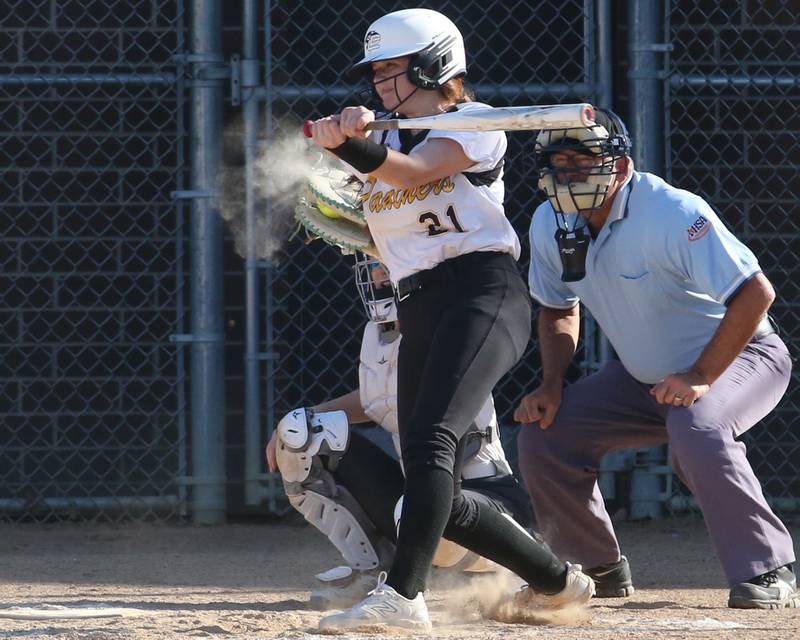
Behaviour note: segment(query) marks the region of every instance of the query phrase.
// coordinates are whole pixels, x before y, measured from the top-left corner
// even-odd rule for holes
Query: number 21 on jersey
[[[444,215],[449,219],[450,224],[443,224],[439,217],[432,211],[421,213],[418,219],[420,223],[426,227],[427,235],[430,237],[436,236],[453,231],[461,233],[465,232],[458,219],[453,205],[449,205]]]

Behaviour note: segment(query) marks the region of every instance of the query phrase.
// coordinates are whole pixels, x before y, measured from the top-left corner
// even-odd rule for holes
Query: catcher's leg
[[[350,436],[346,414],[342,411],[313,414],[309,411],[301,408],[288,413],[277,425],[278,446],[276,450],[277,460],[289,501],[307,520],[327,537],[340,552],[349,566],[357,570],[371,570],[387,563],[385,544],[381,544],[380,538],[373,523],[347,488],[338,484],[332,472],[347,452]]]

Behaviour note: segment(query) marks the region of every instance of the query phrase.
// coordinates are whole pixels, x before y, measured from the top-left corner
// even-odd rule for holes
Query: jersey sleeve
[[[507,146],[507,140],[504,132],[464,132],[442,131],[432,131],[428,138],[451,139],[458,143],[466,156],[476,163],[469,168],[467,172],[474,172],[487,171],[495,168],[505,154]]]
[[[668,247],[668,256],[673,256],[678,262],[677,267],[688,281],[692,282],[702,291],[720,303],[725,305],[746,281],[761,270],[757,259],[750,249],[730,232],[716,213],[705,201],[697,196],[692,205],[684,210],[679,222],[670,228]]]
[[[549,205],[545,203],[535,211],[532,219],[529,233],[531,252],[528,282],[530,293],[533,299],[543,306],[558,309],[570,309],[579,303],[580,299],[561,279],[561,266],[554,237],[555,231],[545,222],[548,215],[553,216],[549,211]]]
[[[453,140],[461,146],[466,156],[476,163],[468,169],[467,173],[493,170],[505,155],[507,147],[507,138],[505,132],[501,131],[463,132],[451,131],[431,130],[427,139],[448,139]],[[459,111],[468,111],[478,109],[490,109],[489,105],[478,103],[467,103],[460,106]]]

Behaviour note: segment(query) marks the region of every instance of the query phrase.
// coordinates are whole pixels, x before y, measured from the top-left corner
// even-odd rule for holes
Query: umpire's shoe
[[[621,556],[620,560],[616,562],[598,566],[587,570],[586,573],[594,580],[596,587],[596,593],[595,597],[602,598],[621,598],[631,596],[635,591],[632,582],[632,578],[629,563],[625,556]]]
[[[728,606],[732,608],[763,609],[800,608],[800,593],[797,589],[796,577],[790,564],[757,576],[746,582],[741,583],[730,589]]]
[[[363,601],[340,613],[323,617],[319,623],[320,630],[330,630],[351,629],[365,626],[380,625],[392,628],[399,628],[416,631],[429,632],[432,627],[422,593],[418,593],[414,599],[405,598],[385,583],[387,573],[381,572],[377,585]]]

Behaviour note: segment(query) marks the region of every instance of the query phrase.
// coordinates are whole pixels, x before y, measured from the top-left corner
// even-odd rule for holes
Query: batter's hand
[[[547,429],[552,423],[561,403],[562,395],[561,385],[542,385],[521,400],[519,407],[514,411],[514,420],[523,423],[529,423],[538,422],[540,429]]]
[[[341,132],[346,136],[352,138],[367,138],[368,132],[364,129],[368,123],[373,122],[376,118],[374,112],[362,106],[356,107],[347,107],[340,113],[340,124]]]
[[[273,433],[267,445],[265,450],[267,466],[268,470],[273,473],[278,471],[276,452],[277,442],[277,436],[274,430]]]
[[[311,127],[311,137],[314,142],[322,147],[330,149],[338,147],[345,142],[347,138],[340,128],[340,115],[336,114],[312,122]]]
[[[658,403],[679,407],[689,407],[709,391],[710,385],[705,383],[699,374],[690,370],[672,374],[653,386],[650,391]]]

